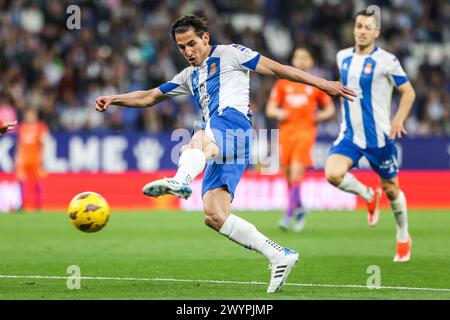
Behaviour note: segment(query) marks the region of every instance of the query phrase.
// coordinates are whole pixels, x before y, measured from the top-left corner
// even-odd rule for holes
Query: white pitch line
[[[241,281],[221,280],[189,279],[159,278],[143,278],[121,277],[99,277],[86,276],[82,277],[71,277],[69,279],[92,280],[101,280],[124,281],[162,282],[177,282],[200,283],[229,284],[252,285],[269,285],[265,282],[253,281],[249,282]],[[284,286],[316,287],[343,288],[354,288],[369,289],[369,286],[357,285],[317,284],[289,283],[285,283]],[[380,286],[376,289],[401,290],[430,291],[441,292],[450,292],[450,288],[422,288],[416,287],[384,286]],[[70,277],[63,276],[28,275],[0,275],[0,279],[14,278],[17,279],[62,279],[66,280]]]

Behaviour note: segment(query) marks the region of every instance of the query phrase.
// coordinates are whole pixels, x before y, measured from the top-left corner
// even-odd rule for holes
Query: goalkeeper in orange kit
[[[317,123],[333,118],[335,114],[335,109],[332,99],[324,92],[312,86],[301,83],[297,83],[286,80],[277,80],[272,90],[266,109],[266,115],[279,121],[280,137],[280,162],[288,183],[289,202],[284,218],[279,221],[279,226],[286,231],[289,227],[294,217],[295,219],[294,231],[300,232],[304,226],[306,212],[301,200],[301,184],[306,169],[313,165],[311,154],[316,141]],[[292,59],[292,66],[309,73],[315,63],[310,50],[303,47],[295,48]]]

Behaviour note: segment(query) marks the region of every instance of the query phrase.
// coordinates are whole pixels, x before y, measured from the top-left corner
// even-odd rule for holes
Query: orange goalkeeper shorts
[[[313,166],[312,154],[312,150],[316,139],[306,139],[298,138],[296,139],[291,139],[288,141],[280,141],[280,159],[282,167],[287,167],[294,162],[302,164],[306,168]]]

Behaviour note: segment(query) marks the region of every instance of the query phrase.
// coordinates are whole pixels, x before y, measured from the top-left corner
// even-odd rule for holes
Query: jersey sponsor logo
[[[239,50],[243,53],[247,55],[251,55],[251,50],[244,46],[239,44],[232,44],[232,48],[233,47]]]
[[[198,78],[197,77],[193,77],[192,82],[193,82],[193,86],[197,86],[198,84]]]
[[[378,168],[388,171],[388,173],[394,173],[397,171],[397,167],[398,165],[396,160],[393,156],[392,159],[383,161],[381,163]]]
[[[299,108],[303,107],[308,104],[308,97],[304,94],[300,93],[302,94],[290,94],[286,95],[286,102],[292,106],[292,107]]]
[[[204,116],[205,116],[208,111],[208,107],[211,101],[210,97],[206,89],[206,85],[204,83],[202,84],[201,84],[199,88],[200,100],[200,104],[202,108],[202,112]]]

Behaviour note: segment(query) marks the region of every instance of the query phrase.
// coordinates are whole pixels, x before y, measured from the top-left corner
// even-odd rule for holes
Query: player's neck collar
[[[218,45],[212,45],[208,56],[209,58],[215,50],[217,46]]]
[[[200,65],[196,66],[196,68],[202,67],[207,61],[211,56],[215,49],[216,49],[217,45],[212,45],[209,53]]]
[[[378,49],[378,48],[376,45],[373,50],[368,54],[358,54],[356,55],[363,56],[369,56],[376,52]],[[357,46],[353,47],[353,54],[356,54],[356,47]]]

